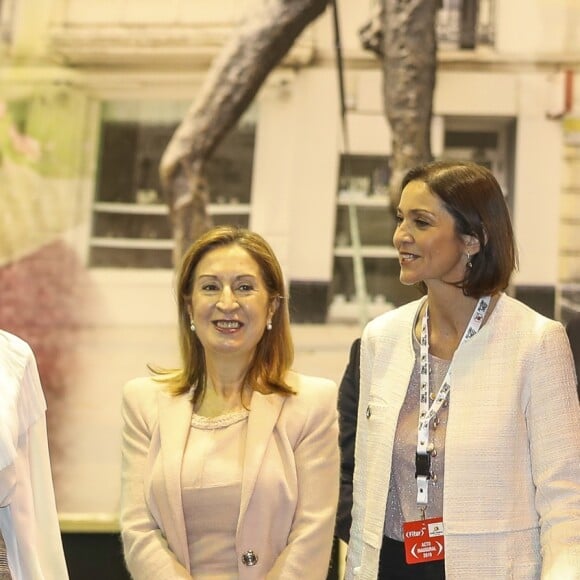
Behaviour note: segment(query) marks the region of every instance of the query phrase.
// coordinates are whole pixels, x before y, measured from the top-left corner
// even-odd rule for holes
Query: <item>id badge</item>
[[[403,531],[406,559],[406,564],[417,564],[441,560],[445,557],[443,524],[442,517],[434,518],[403,523]]]

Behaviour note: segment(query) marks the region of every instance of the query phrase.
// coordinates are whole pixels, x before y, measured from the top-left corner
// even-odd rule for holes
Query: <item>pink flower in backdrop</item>
[[[76,357],[79,338],[91,290],[88,274],[74,250],[64,242],[56,241],[17,261],[0,267],[0,327],[21,337],[30,344],[35,353],[43,386],[47,400],[49,439],[52,452],[65,453],[59,444],[58,424],[62,416],[67,390],[71,388],[77,370]]]

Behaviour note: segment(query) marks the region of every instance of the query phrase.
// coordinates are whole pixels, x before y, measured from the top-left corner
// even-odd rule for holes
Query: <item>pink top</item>
[[[190,432],[184,455],[182,474],[182,495],[190,559],[190,571],[196,579],[213,580],[234,580],[238,578],[238,570],[235,540],[240,508],[242,472],[249,411],[244,410],[212,418],[193,414]]]

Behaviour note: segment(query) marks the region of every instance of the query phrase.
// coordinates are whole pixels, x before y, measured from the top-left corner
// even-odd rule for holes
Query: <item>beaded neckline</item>
[[[214,429],[225,428],[244,420],[248,417],[249,413],[248,409],[241,409],[243,410],[236,411],[213,417],[208,417],[192,413],[191,426],[198,429],[204,429],[209,430]]]

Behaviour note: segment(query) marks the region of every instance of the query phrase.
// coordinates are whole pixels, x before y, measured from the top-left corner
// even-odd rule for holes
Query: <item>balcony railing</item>
[[[442,0],[442,5],[439,11],[437,25],[437,32],[440,49],[471,50],[481,46],[493,46],[495,31],[495,0]]]
[[[480,46],[494,47],[495,21],[495,0],[440,0],[440,5],[437,16],[437,32],[438,48],[444,50],[472,50]],[[363,48],[382,57],[383,29],[383,6],[377,2],[367,23],[359,29],[359,37]]]

